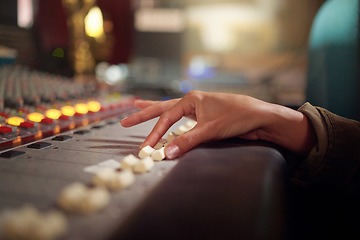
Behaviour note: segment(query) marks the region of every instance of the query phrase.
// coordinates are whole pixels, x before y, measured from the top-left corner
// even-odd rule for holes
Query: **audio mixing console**
[[[119,120],[135,111],[133,104],[135,97],[115,94],[99,95],[92,87],[77,84],[65,78],[28,70],[20,67],[2,67],[0,71],[0,125],[0,239],[26,239],[95,240],[118,239],[219,239],[226,233],[225,239],[264,239],[265,235],[272,239],[282,239],[283,203],[281,196],[283,183],[282,174],[284,160],[278,151],[263,144],[255,145],[232,140],[208,145],[203,145],[187,154],[179,160],[167,160],[156,162],[151,170],[143,174],[135,174],[135,181],[130,187],[117,191],[109,191],[106,205],[98,211],[82,214],[65,211],[59,206],[59,197],[64,188],[74,183],[82,183],[89,189],[94,189],[93,181],[94,169],[111,168],[118,170],[124,157],[130,154],[138,155],[139,147],[155,124],[156,119],[130,128],[124,128],[120,125]],[[54,210],[63,217],[57,218],[48,214],[35,224],[34,217]],[[173,131],[184,123],[183,119],[168,131]],[[20,217],[14,217],[14,213],[22,212]],[[95,203],[100,201],[100,197],[95,198]],[[79,196],[76,190],[73,196]],[[9,224],[9,218],[14,221]]]

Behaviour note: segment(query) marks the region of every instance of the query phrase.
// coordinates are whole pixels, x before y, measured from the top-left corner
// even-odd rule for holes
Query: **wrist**
[[[308,155],[311,150],[315,145],[317,140],[314,129],[309,119],[302,113],[298,111],[282,106],[273,104],[267,116],[268,120],[263,127],[259,132],[260,139],[267,141],[272,142],[289,150],[297,154],[305,156]]]

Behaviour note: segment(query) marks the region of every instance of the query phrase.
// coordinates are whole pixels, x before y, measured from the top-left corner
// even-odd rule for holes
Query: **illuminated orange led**
[[[21,137],[17,137],[16,139],[12,141],[13,146],[17,146],[21,145],[22,140]]]
[[[61,130],[59,126],[56,126],[53,131],[54,134],[56,134],[60,133],[60,129]]]
[[[68,127],[70,128],[68,129],[73,129],[77,126],[76,125],[73,121],[72,123],[70,123]]]
[[[66,116],[73,116],[75,113],[75,108],[71,106],[63,106],[61,109],[62,114]]]
[[[32,113],[31,113],[27,116],[28,120],[35,122],[41,122],[42,120],[42,118],[43,120],[45,116],[43,114],[36,112]]]
[[[82,121],[82,125],[85,126],[87,126],[89,124],[89,120],[87,119],[83,119]]]
[[[10,117],[7,121],[8,124],[11,125],[16,126],[20,126],[21,123],[25,121],[23,118],[17,117]]]
[[[45,114],[46,116],[47,117],[53,119],[57,119],[62,115],[61,111],[60,111],[56,109],[50,109],[48,110],[47,110]]]
[[[37,140],[41,139],[43,135],[42,132],[43,131],[38,131],[36,135],[35,133],[34,139],[35,137],[35,140]]]
[[[87,103],[88,109],[88,110],[94,112],[98,112],[101,108],[101,104],[99,102],[95,101],[90,101]]]
[[[86,114],[88,112],[88,108],[87,104],[81,103],[79,103],[75,105],[75,111],[78,113],[82,114]]]

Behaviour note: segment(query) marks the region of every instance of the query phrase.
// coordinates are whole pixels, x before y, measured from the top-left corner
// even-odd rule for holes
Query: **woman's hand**
[[[176,158],[199,144],[205,141],[235,137],[251,140],[265,140],[275,143],[299,154],[306,155],[315,143],[315,138],[314,131],[307,118],[300,112],[278,105],[268,103],[248,96],[222,93],[210,93],[195,91],[187,93],[182,99],[175,99],[163,102],[145,101],[140,100],[135,102],[135,106],[142,110],[120,121],[123,127],[130,127],[156,117],[161,116],[153,129],[146,139],[142,146],[148,145],[153,146],[157,143],[170,127],[184,116],[191,118],[197,121],[197,125],[191,130],[173,140],[165,149],[166,157],[170,159]]]

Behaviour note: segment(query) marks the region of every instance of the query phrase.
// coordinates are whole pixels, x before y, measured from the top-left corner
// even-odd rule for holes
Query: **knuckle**
[[[163,123],[167,123],[168,124],[172,122],[171,116],[169,112],[165,112],[161,114],[160,118]]]
[[[158,141],[162,136],[162,134],[156,131],[157,132],[152,132],[152,139],[150,139],[154,141],[153,142],[155,145],[157,141],[158,143]]]
[[[180,136],[174,139],[176,140],[173,141],[181,142],[181,145],[183,145],[183,147],[190,148],[194,147],[198,144],[201,143],[204,136],[201,135],[200,132],[196,131],[189,131]]]
[[[135,115],[134,113],[134,116],[138,123],[139,122],[140,123],[145,121],[145,119],[143,115],[142,113],[141,115],[141,112],[140,112]]]
[[[197,100],[201,100],[203,98],[204,94],[203,92],[195,90],[188,92],[184,97],[184,98],[188,98]]]

